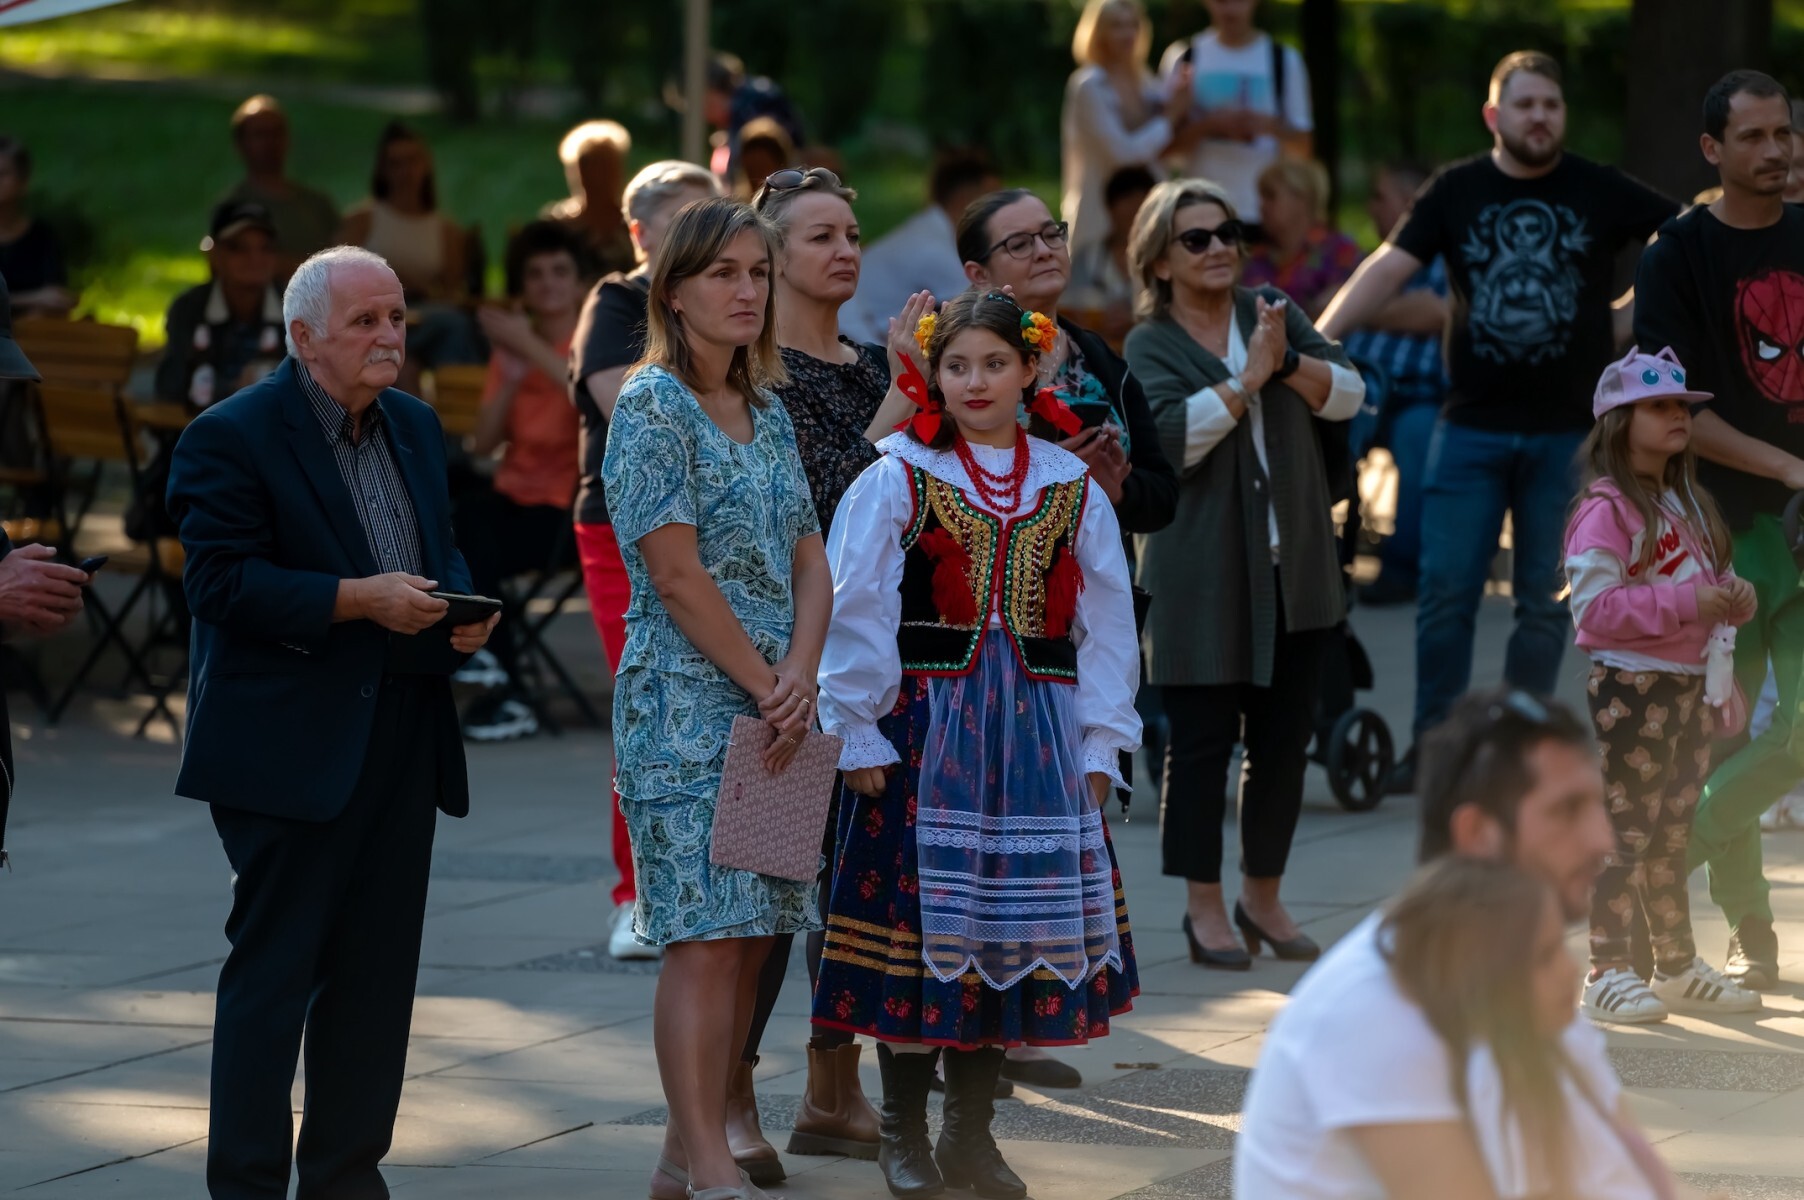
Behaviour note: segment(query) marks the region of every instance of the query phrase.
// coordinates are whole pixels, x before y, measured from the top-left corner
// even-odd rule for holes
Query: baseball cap
[[[260,229],[273,239],[276,233],[272,218],[264,206],[253,201],[229,201],[220,202],[213,210],[208,237],[203,240],[200,248],[205,252],[215,245],[247,229]]]
[[[1594,393],[1593,418],[1601,418],[1606,412],[1622,406],[1659,398],[1673,397],[1693,402],[1710,401],[1713,397],[1712,393],[1689,390],[1686,385],[1687,374],[1671,348],[1667,347],[1652,355],[1641,352],[1638,347],[1632,347],[1622,359],[1610,364],[1604,369]]]
[[[3,276],[0,276],[0,379],[41,380],[41,375],[33,366],[12,336],[10,293]]]

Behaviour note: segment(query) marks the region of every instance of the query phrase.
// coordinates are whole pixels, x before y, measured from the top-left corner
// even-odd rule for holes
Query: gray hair
[[[301,263],[290,278],[283,293],[283,321],[288,355],[299,359],[291,327],[299,320],[317,337],[325,335],[331,307],[331,274],[334,267],[360,265],[391,269],[384,258],[361,247],[340,245],[316,253]]]
[[[680,160],[661,160],[650,164],[639,171],[625,187],[622,199],[622,211],[629,220],[647,221],[669,202],[686,191],[703,190],[710,196],[724,195],[724,189],[711,171],[699,165]]]
[[[1176,240],[1173,229],[1176,215],[1183,209],[1206,204],[1218,206],[1229,219],[1237,219],[1237,210],[1223,189],[1214,183],[1203,179],[1191,178],[1162,181],[1155,186],[1143,204],[1130,229],[1128,250],[1130,271],[1136,287],[1136,313],[1144,318],[1163,318],[1168,315],[1172,299],[1172,284],[1156,275],[1153,267],[1167,256]]]

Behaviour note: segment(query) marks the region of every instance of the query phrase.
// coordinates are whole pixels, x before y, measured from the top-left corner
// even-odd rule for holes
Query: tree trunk
[[[1698,146],[1703,96],[1711,84],[1731,69],[1746,67],[1764,69],[1769,65],[1774,0],[1633,0],[1627,58],[1628,76],[1624,166],[1631,172],[1679,201],[1687,201],[1697,192],[1716,183],[1714,172],[1703,159]]]
[[[1340,42],[1340,0],[1303,0],[1300,22],[1302,54],[1309,73],[1314,130],[1313,139],[1315,157],[1326,166],[1330,178],[1330,213],[1337,211],[1340,186],[1340,88],[1342,52]]]

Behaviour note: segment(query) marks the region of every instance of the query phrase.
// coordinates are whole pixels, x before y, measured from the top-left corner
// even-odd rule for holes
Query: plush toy
[[[1733,669],[1736,629],[1727,623],[1719,623],[1713,629],[1707,641],[1704,658],[1706,659],[1704,701],[1714,707],[1723,708],[1733,696],[1735,685]]]

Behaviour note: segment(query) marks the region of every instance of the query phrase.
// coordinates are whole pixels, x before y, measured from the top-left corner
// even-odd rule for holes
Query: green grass
[[[82,314],[137,327],[146,346],[161,345],[163,312],[176,293],[206,279],[206,264],[198,249],[212,204],[241,174],[229,140],[228,121],[236,100],[170,86],[46,81],[0,86],[4,128],[34,148],[33,192],[40,211],[55,223],[90,227],[94,237],[89,261],[78,267]],[[567,126],[563,121],[525,120],[460,127],[426,116],[416,122],[433,145],[441,203],[453,220],[480,224],[490,259],[490,291],[499,291],[499,263],[505,235],[565,191],[554,148]],[[294,129],[293,174],[349,205],[365,195],[376,135],[389,116],[369,109],[301,100],[287,103]],[[868,237],[876,237],[920,207],[925,197],[925,168],[885,158],[852,156],[846,173],[860,189],[859,214]],[[668,147],[636,146],[635,167],[666,152]],[[1055,179],[1022,179],[1056,203]]]

